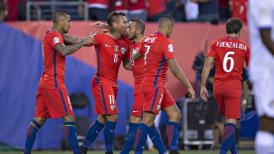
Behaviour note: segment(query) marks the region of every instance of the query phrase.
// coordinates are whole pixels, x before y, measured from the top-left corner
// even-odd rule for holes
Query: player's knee
[[[140,117],[132,116],[130,118],[130,122],[133,123],[140,123],[141,122],[141,118]]]
[[[46,118],[35,118],[34,120],[42,126],[46,121]]]
[[[103,115],[98,115],[97,120],[98,121],[103,124],[107,123],[106,122],[106,117]]]
[[[169,120],[170,121],[175,122],[179,122],[181,118],[181,114],[179,110],[175,110],[170,114],[168,114]]]
[[[117,114],[113,114],[111,115],[107,115],[106,117],[107,121],[116,122],[118,118],[118,115]]]
[[[70,116],[65,116],[64,118],[64,122],[75,122],[76,120],[75,116],[73,115],[68,115]]]

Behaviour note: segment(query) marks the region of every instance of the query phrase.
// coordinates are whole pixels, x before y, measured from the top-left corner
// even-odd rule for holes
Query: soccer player
[[[217,103],[219,109],[218,113],[225,116],[225,124],[224,131],[222,137],[222,141],[221,145],[220,154],[226,154],[229,149],[232,154],[237,154],[238,152],[236,147],[235,138],[235,130],[236,120],[240,119],[241,104],[242,88],[242,71],[244,67],[248,64],[249,56],[249,48],[248,44],[243,41],[239,38],[242,25],[242,21],[236,18],[232,18],[227,21],[226,26],[226,30],[227,36],[219,39],[214,42],[211,46],[203,68],[201,82],[200,97],[206,102],[208,97],[208,92],[206,88],[206,83],[210,70],[215,63],[216,70],[215,77],[213,85],[213,94]]]
[[[144,61],[142,57],[140,60],[136,61],[131,60],[132,71],[134,78],[134,101],[131,114],[130,121],[129,129],[127,135],[121,154],[127,154],[130,152],[131,148],[134,143],[137,130],[138,126],[142,119],[144,97],[142,89],[142,83],[144,76]],[[131,39],[130,47],[130,51],[131,55],[133,55],[137,52],[138,52],[143,49],[142,48],[144,36],[145,27],[145,23],[140,19],[132,18],[134,19],[130,19],[127,30],[127,36],[130,41]],[[149,136],[151,137],[153,142],[157,148],[161,151],[165,151],[165,147],[161,139],[161,137],[159,132],[155,126],[153,126],[150,130]]]
[[[44,71],[41,77],[38,88],[36,98],[35,118],[30,124],[27,131],[27,135],[24,152],[26,154],[30,154],[36,137],[36,134],[46,121],[47,118],[64,118],[64,124],[65,132],[72,150],[73,150],[74,154],[79,154],[80,152],[76,133],[74,124],[75,118],[70,102],[68,93],[64,82],[65,60],[66,60],[65,56],[73,53],[79,49],[89,41],[81,40],[77,43],[68,46],[64,45],[64,41],[62,35],[68,32],[69,28],[71,27],[70,22],[70,17],[68,13],[64,11],[57,11],[53,17],[53,27],[46,32],[42,43],[44,63]]]
[[[257,154],[267,154],[274,153],[274,92],[274,79],[273,81],[274,73],[274,0],[266,0],[262,1],[258,0],[249,0],[249,10],[248,19],[250,34],[251,51],[250,70],[250,75],[253,85],[255,96],[256,109],[259,117],[259,129],[256,135],[255,141],[256,151]]]
[[[174,54],[174,50],[173,45],[170,39],[174,26],[174,19],[169,15],[162,15],[159,20],[158,31],[154,34],[149,36],[144,39],[143,49],[138,52],[133,56],[133,60],[136,61],[143,56],[144,58],[145,70],[145,74],[142,85],[145,101],[143,107],[143,121],[138,128],[135,142],[136,146],[135,151],[136,154],[143,153],[143,149],[146,142],[146,138],[148,133],[153,126],[155,117],[159,113],[160,109],[167,113],[169,120],[167,127],[167,134],[169,143],[170,153],[178,153],[178,146],[177,148],[178,140],[178,132],[179,122],[181,114],[174,100],[166,88],[166,74],[169,66],[174,76],[183,84],[187,87],[187,91],[193,100],[195,96],[195,93],[190,83],[185,76],[183,72],[178,65],[175,59]],[[159,153],[167,153],[164,151],[159,151]]]
[[[120,12],[113,12],[109,14],[107,21],[109,28],[109,32],[101,34],[94,34],[88,39],[91,45],[94,45],[96,50],[97,64],[97,69],[94,75],[92,82],[91,88],[94,99],[95,105],[95,111],[98,115],[96,120],[90,127],[88,131],[81,147],[81,152],[86,154],[90,144],[94,141],[102,129],[104,128],[105,150],[107,154],[113,154],[113,148],[114,134],[117,118],[117,114],[118,112],[116,104],[117,88],[117,80],[119,68],[122,61],[126,69],[131,69],[129,57],[129,46],[127,41],[122,37],[126,34],[127,22],[124,13]]]

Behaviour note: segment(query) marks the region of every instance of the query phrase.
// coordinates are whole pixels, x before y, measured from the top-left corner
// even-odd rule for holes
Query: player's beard
[[[132,40],[133,40],[137,37],[136,34],[131,37],[128,36],[129,39]]]

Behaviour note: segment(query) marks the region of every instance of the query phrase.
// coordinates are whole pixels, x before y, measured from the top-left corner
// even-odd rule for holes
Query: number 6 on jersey
[[[232,51],[230,51],[226,53],[223,60],[223,70],[226,72],[231,72],[233,70],[234,64],[234,60],[231,56],[230,58],[230,55],[234,55],[236,53]],[[227,67],[227,64],[229,60],[230,61],[230,65],[228,69]]]

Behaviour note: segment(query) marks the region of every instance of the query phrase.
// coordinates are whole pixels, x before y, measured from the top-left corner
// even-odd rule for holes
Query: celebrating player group
[[[47,118],[63,118],[69,144],[74,154],[84,154],[88,153],[89,146],[97,137],[99,133],[103,130],[106,154],[113,154],[113,144],[118,112],[116,99],[118,90],[117,84],[117,80],[120,64],[123,63],[123,68],[132,72],[134,79],[134,100],[131,114],[129,127],[121,154],[128,154],[134,145],[135,150],[135,154],[142,154],[144,150],[145,144],[148,136],[150,137],[154,145],[160,154],[166,154],[167,150],[164,144],[158,129],[154,122],[156,116],[161,110],[168,115],[167,132],[169,154],[178,154],[178,140],[179,136],[178,131],[181,113],[166,86],[167,72],[169,68],[173,75],[177,78],[179,82],[185,86],[190,99],[195,100],[195,93],[189,81],[177,63],[175,58],[176,48],[173,44],[170,38],[172,34],[175,24],[173,17],[167,14],[161,16],[158,23],[158,29],[155,29],[155,33],[145,36],[145,23],[140,19],[135,18],[127,20],[124,13],[120,12],[114,12],[110,13],[107,19],[107,24],[98,22],[98,25],[108,29],[108,31],[103,33],[93,33],[82,38],[68,34],[70,26],[70,15],[64,10],[55,12],[53,19],[53,27],[46,32],[43,41],[43,45],[44,71],[41,77],[36,97],[35,117],[28,127],[24,153],[30,154],[34,143],[36,135],[45,122]],[[242,22],[238,19],[232,18],[227,21],[226,26],[227,36],[219,39],[212,43],[205,61],[201,82],[200,96],[202,100],[207,101],[208,93],[206,88],[206,83],[210,70],[214,64],[216,68],[216,72],[214,84],[214,94],[219,110],[219,114],[225,115],[225,126],[220,150],[220,154],[226,154],[229,150],[234,154],[238,153],[235,142],[235,127],[236,121],[240,118],[242,90],[241,81],[242,70],[249,64],[250,50],[249,45],[240,39],[240,32],[242,28]],[[96,53],[97,68],[92,80],[91,89],[94,99],[94,112],[98,115],[96,120],[92,123],[87,132],[82,145],[79,146],[74,124],[75,118],[70,102],[69,97],[64,80],[64,73],[66,56],[75,52],[84,46],[90,48],[94,46]],[[273,123],[273,114],[265,114],[261,110],[263,119]],[[272,145],[274,146],[273,128],[272,130],[262,130],[259,135],[262,136],[264,131],[268,131],[272,136]],[[272,63],[273,61],[273,44],[269,47],[272,52]],[[263,29],[262,35],[268,32]],[[259,101],[263,101],[263,98],[259,98]],[[258,85],[263,83],[256,82]],[[265,28],[262,23],[262,28]]]

